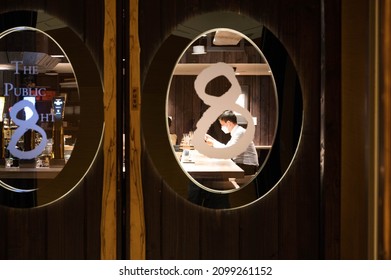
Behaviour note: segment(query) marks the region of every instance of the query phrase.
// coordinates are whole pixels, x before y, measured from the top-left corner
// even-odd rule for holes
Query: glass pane
[[[82,40],[65,24],[56,18],[42,12],[37,12],[37,22],[30,24],[38,27],[15,26],[0,34],[0,110],[1,139],[0,160],[0,204],[5,206],[23,208],[42,206],[55,202],[68,194],[79,185],[95,161],[102,141],[104,123],[103,114],[103,93],[101,77],[94,59]],[[10,14],[2,14],[0,17],[8,17]]]
[[[196,190],[200,187],[210,192],[227,193],[236,191],[251,183],[262,169],[270,153],[276,135],[278,120],[278,105],[276,88],[272,72],[263,54],[254,42],[243,34],[234,30],[218,28],[202,34],[191,43],[181,56],[174,70],[168,93],[166,109],[169,137],[178,163],[191,180],[190,189]]]

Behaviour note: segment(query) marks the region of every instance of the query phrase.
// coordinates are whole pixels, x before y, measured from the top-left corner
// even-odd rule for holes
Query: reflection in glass
[[[221,193],[227,193],[234,192],[250,184],[255,184],[254,179],[262,169],[268,157],[276,135],[278,110],[277,98],[274,80],[269,65],[261,52],[254,42],[243,34],[230,29],[215,29],[203,34],[193,41],[184,52],[175,67],[167,99],[166,113],[170,118],[169,134],[181,135],[180,142],[173,147],[178,163],[192,181],[189,187],[189,196],[198,204],[197,200],[214,199],[210,197],[217,195],[218,204],[217,208],[225,208],[229,206]],[[201,198],[195,191],[205,192]]]
[[[2,188],[15,193],[32,193],[40,188],[39,180],[50,180],[55,178],[61,171],[71,156],[78,135],[80,112],[80,101],[78,87],[72,67],[66,55],[59,46],[47,33],[32,27],[14,27],[0,34],[0,81],[1,87],[0,96],[4,100],[1,118],[1,157],[0,167],[1,171],[0,182]]]
[[[3,113],[0,119],[2,136],[0,170],[0,205],[10,207],[25,208],[45,206],[56,202],[69,194],[76,188],[81,186],[84,179],[97,159],[103,137],[104,118],[103,109],[103,93],[101,77],[93,56],[80,37],[69,28],[64,22],[42,11],[16,11],[8,13],[0,14],[3,23],[0,35],[0,101],[4,99]]]

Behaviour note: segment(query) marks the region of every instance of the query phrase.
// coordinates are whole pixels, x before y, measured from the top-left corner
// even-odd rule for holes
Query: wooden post
[[[382,199],[381,208],[380,208],[382,219],[381,224],[382,231],[380,234],[380,242],[381,246],[380,251],[380,259],[391,259],[391,213],[390,215],[391,208],[391,57],[390,53],[391,41],[391,30],[390,26],[391,22],[391,1],[388,0],[383,2],[381,7],[382,15],[381,30],[382,28],[381,50],[382,50],[380,59],[381,63],[382,97],[383,123],[381,128],[383,132],[383,145],[382,150],[384,159],[381,167],[383,175],[382,182],[383,180],[382,192],[380,196]]]
[[[104,37],[104,117],[105,121],[104,140],[104,179],[102,201],[101,234],[101,259],[117,259],[117,239],[116,187],[116,177],[117,173],[116,158],[116,122],[116,32],[116,0],[105,0]]]
[[[140,85],[140,49],[138,33],[138,0],[130,0],[130,92],[130,127],[129,131],[130,155],[130,259],[145,259],[145,229],[144,212],[143,197],[141,177],[141,169],[140,156],[141,152],[140,129],[140,108],[141,104]]]

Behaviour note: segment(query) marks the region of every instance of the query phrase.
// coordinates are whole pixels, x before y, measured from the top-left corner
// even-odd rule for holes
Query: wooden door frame
[[[145,236],[143,196],[141,181],[140,158],[141,151],[140,128],[140,109],[141,105],[140,86],[140,64],[139,60],[140,50],[138,35],[138,0],[131,0],[127,3],[114,0],[105,0],[104,65],[105,108],[104,167],[104,185],[102,201],[101,248],[101,259],[107,259],[128,258],[133,259],[145,259]],[[125,160],[125,179],[123,168],[123,149],[125,145],[125,158],[130,158],[129,162]],[[129,41],[127,42],[127,31],[129,31]],[[130,102],[124,106],[123,102]],[[121,138],[124,133],[125,139]],[[118,21],[123,18],[123,22]]]

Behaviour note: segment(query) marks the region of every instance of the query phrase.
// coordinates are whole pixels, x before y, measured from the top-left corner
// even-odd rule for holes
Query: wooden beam
[[[101,259],[117,259],[117,213],[116,209],[117,205],[116,196],[117,167],[116,160],[116,122],[117,124],[116,115],[116,0],[105,0],[104,37],[104,112],[105,116],[104,155],[104,180],[102,200],[101,235]]]
[[[380,238],[380,246],[379,250],[381,259],[391,259],[391,213],[390,215],[391,207],[391,93],[391,57],[390,52],[391,42],[391,38],[390,34],[391,30],[390,26],[391,22],[391,1],[387,0],[381,3],[382,18],[381,27],[382,31],[381,51],[382,49],[380,60],[382,62],[381,67],[382,76],[381,79],[382,93],[381,91],[382,98],[383,114],[382,118],[383,144],[382,151],[380,151],[384,157],[381,168],[383,174],[383,178],[381,180],[383,183],[381,196],[382,198],[382,206],[380,209],[382,220],[380,221],[382,230]]]
[[[140,119],[140,108],[141,104],[140,85],[140,49],[138,31],[138,0],[130,0],[130,86],[130,127],[129,133],[130,153],[130,259],[145,259],[145,227],[144,214],[143,195],[141,177],[141,162]]]

